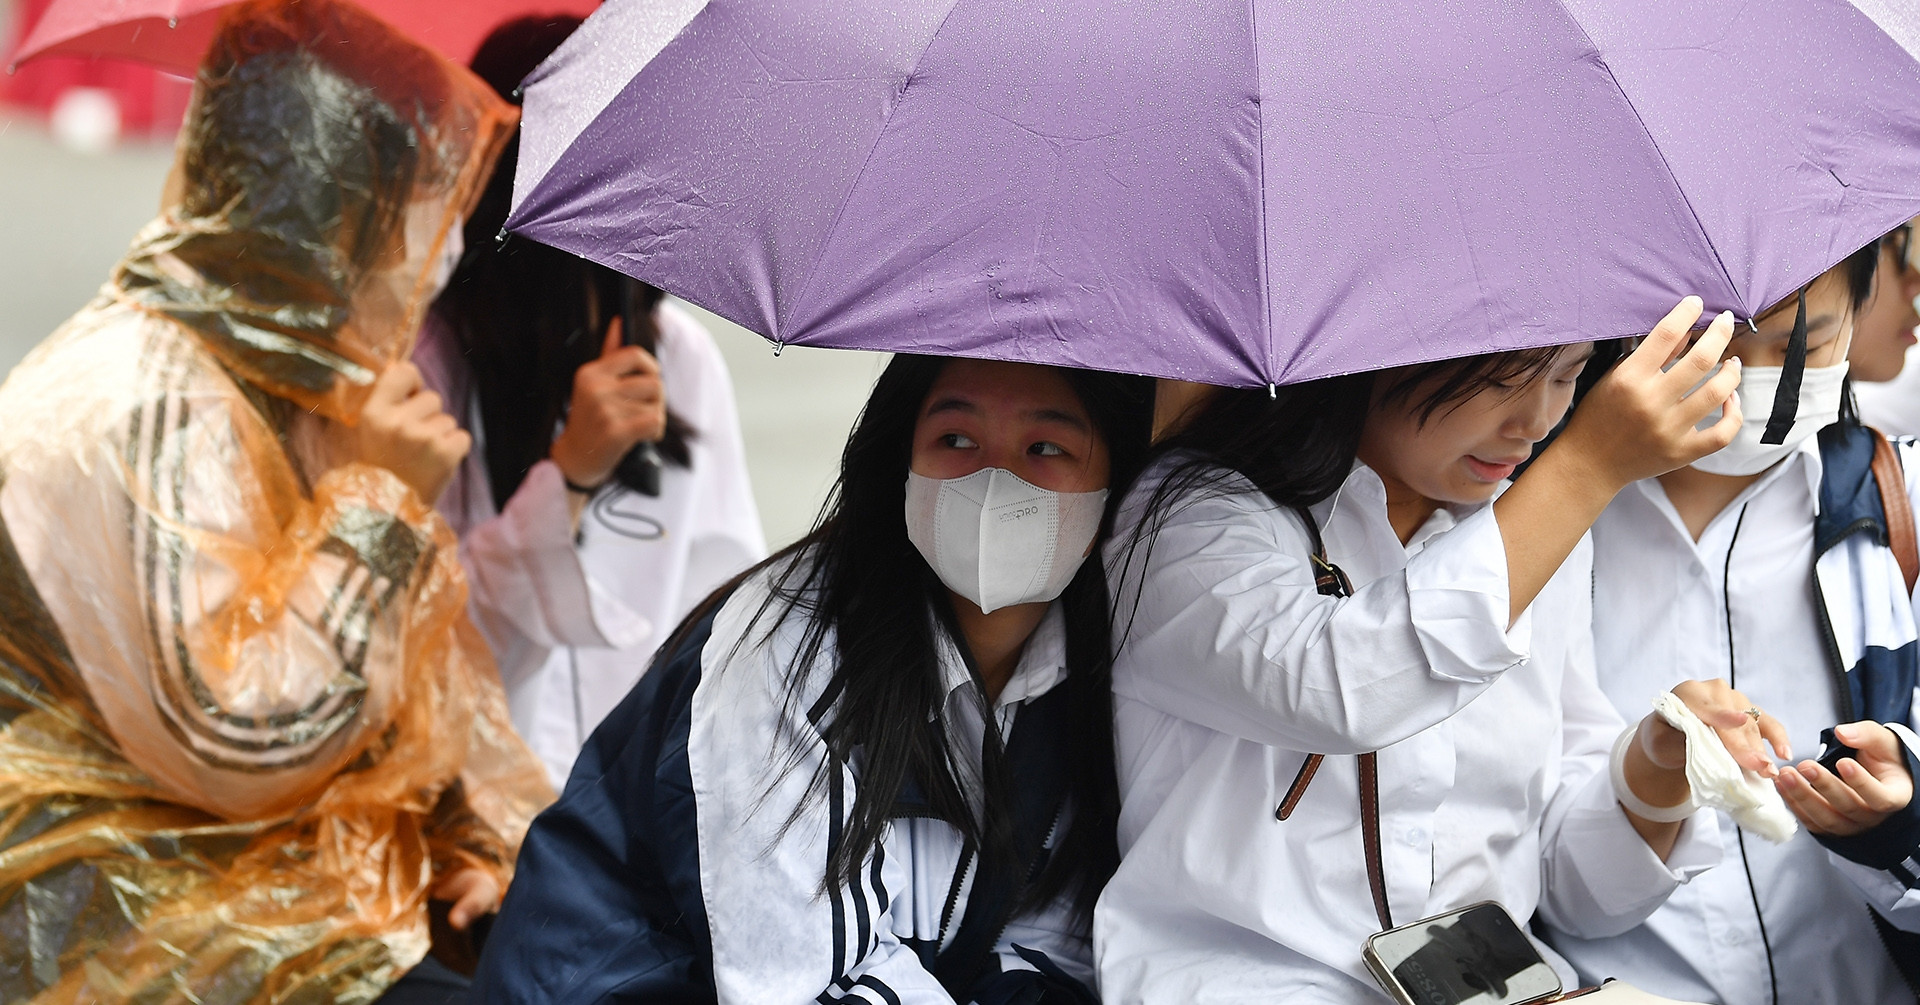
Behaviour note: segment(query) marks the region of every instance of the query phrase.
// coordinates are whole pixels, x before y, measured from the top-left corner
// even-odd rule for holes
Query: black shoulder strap
[[[1068,790],[1065,711],[1069,688],[1060,685],[1023,706],[1017,714],[1006,754],[1008,765],[1021,781],[1014,794],[1015,869],[990,868],[982,858],[953,941],[935,957],[933,976],[952,994],[960,998],[986,971],[998,939],[1006,929],[1026,887],[1045,866],[1045,844],[1063,808]]]

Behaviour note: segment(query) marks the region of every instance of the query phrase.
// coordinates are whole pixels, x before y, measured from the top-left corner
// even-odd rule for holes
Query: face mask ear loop
[[[1798,414],[1800,393],[1807,355],[1807,319],[1805,293],[1803,288],[1797,296],[1796,318],[1780,380],[1767,424],[1760,442],[1771,445],[1783,444]]]

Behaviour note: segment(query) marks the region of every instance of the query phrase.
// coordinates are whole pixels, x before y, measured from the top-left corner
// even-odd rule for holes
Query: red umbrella
[[[213,36],[223,9],[237,0],[53,0],[9,60],[10,67],[41,56],[64,55],[121,58],[146,63],[191,77]],[[505,20],[532,15],[568,15],[584,17],[599,5],[599,0],[359,0],[363,7],[414,39],[465,66],[487,33]]]

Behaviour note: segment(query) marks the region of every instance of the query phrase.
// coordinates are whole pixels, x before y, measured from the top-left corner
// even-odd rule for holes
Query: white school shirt
[[[1785,725],[1795,760],[1815,755],[1820,731],[1839,722],[1837,693],[1811,590],[1814,519],[1822,467],[1816,439],[1810,438],[1716,515],[1695,544],[1657,479],[1639,482],[1622,492],[1595,523],[1594,630],[1601,688],[1624,715],[1639,715],[1657,693],[1687,679],[1725,679]],[[1611,939],[1585,940],[1556,934],[1554,944],[1589,980],[1611,975],[1666,997],[1728,1005],[1808,1005],[1913,1001],[1868,918],[1867,900],[1837,861],[1802,828],[1784,847],[1739,832],[1723,814],[1699,814],[1722,829],[1727,862],[1679,891],[1645,925]],[[1764,920],[1779,994],[1770,987],[1767,947],[1760,937]],[[1732,673],[1729,664],[1729,620],[1733,631]],[[1866,883],[1873,871],[1852,867]]]
[[[860,783],[857,763],[828,773],[825,787],[812,785],[828,749],[810,712],[828,685],[835,644],[830,633],[806,673],[794,672],[807,619],[792,614],[755,623],[776,570],[767,570],[746,582],[719,612],[701,658],[702,677],[693,697],[687,751],[696,808],[701,889],[712,936],[713,970],[718,1002],[774,1005],[837,1001],[870,1005],[952,1005],[953,1000],[922,964],[911,943],[951,944],[972,894],[974,863],[960,832],[944,821],[922,817],[896,819],[854,884],[821,886],[827,863]],[[1035,970],[1014,947],[1042,952],[1071,977],[1092,984],[1091,947],[1083,925],[1076,925],[1064,899],[1012,920],[993,948],[1000,971]],[[1056,603],[1026,642],[1014,672],[991,706],[1003,739],[1011,741],[1021,708],[1066,680],[1064,619]],[[962,780],[977,776],[985,730],[979,686],[955,647],[943,638],[939,662],[947,698],[940,717],[961,758]]]
[[[1329,756],[1289,820],[1275,820],[1276,805],[1309,751],[1345,755],[1378,748],[1383,869],[1396,925],[1489,899],[1502,902],[1523,926],[1536,908],[1572,927],[1597,934],[1630,928],[1688,877],[1719,860],[1711,829],[1689,825],[1664,865],[1640,839],[1613,798],[1607,756],[1623,724],[1593,683],[1587,606],[1588,548],[1583,543],[1511,631],[1504,546],[1490,505],[1438,511],[1404,548],[1389,523],[1380,478],[1358,465],[1335,498],[1315,507],[1329,555],[1357,587],[1350,599],[1319,596],[1307,560],[1311,545],[1301,520],[1235,477],[1230,494],[1181,499],[1156,538],[1143,575],[1125,575],[1125,543],[1145,489],[1131,499],[1108,555],[1124,632],[1133,595],[1142,598],[1114,668],[1123,861],[1096,912],[1095,938],[1104,999],[1109,1003],[1160,1002],[1362,1003],[1382,1000],[1361,959],[1362,941],[1378,929],[1361,846],[1355,757]]]
[[[709,592],[765,555],[766,548],[750,486],[730,375],[710,335],[686,312],[670,302],[658,308],[660,365],[669,407],[695,428],[691,470],[669,464],[662,470],[661,495],[654,499],[616,487],[601,492],[583,514],[578,542],[572,537],[567,490],[558,467],[549,460],[535,464],[502,513],[495,508],[488,478],[477,391],[454,332],[431,313],[412,359],[476,442],[437,506],[458,534],[470,585],[469,612],[495,652],[515,728],[543,761],[556,788],[563,787],[579,750],[594,728],[631,689],[680,619]]]

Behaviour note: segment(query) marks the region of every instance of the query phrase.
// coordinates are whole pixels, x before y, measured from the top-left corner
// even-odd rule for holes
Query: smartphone
[[[1524,1005],[1553,998],[1563,990],[1559,977],[1501,905],[1488,901],[1371,935],[1364,945],[1363,958],[1379,985],[1400,1005]]]
[[[1815,761],[1837,776],[1839,771],[1838,762],[1844,758],[1858,759],[1859,751],[1838,739],[1833,728],[1828,728],[1821,731],[1820,738],[1822,749]]]

